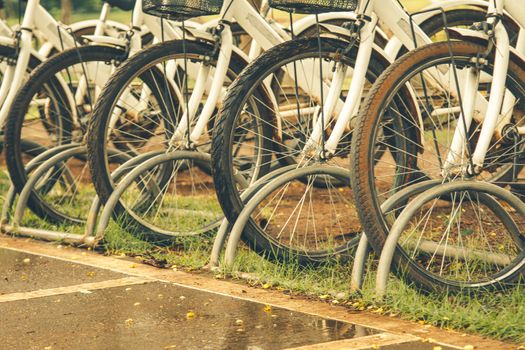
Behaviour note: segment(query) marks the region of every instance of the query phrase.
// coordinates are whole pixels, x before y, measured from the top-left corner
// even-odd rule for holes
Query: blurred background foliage
[[[101,7],[102,1],[100,0],[41,0],[40,3],[51,13],[66,23],[70,23],[73,12],[90,13],[99,12]],[[19,8],[23,12],[26,5],[26,1],[20,0],[0,0],[4,5],[4,16],[8,18],[17,18],[19,13]]]
[[[67,24],[77,21],[96,18],[100,11],[103,0],[40,0],[42,6],[43,6],[60,21]],[[8,19],[9,23],[13,24],[17,21],[19,14],[19,8],[22,14],[26,6],[27,0],[0,0],[3,6],[2,16]],[[428,5],[437,0],[401,0],[401,3],[410,11],[414,11],[419,9],[424,6]],[[127,23],[131,20],[130,13],[116,9],[112,9],[109,18],[123,23]],[[254,6],[258,6],[262,0],[249,0]]]

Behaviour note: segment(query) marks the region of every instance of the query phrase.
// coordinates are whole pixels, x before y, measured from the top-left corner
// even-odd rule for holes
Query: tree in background
[[[45,7],[50,12],[60,18],[63,23],[71,23],[71,19],[73,12],[83,13],[90,12],[96,12],[100,11],[102,4],[102,0],[41,0],[41,5]],[[0,0],[4,2],[5,8],[5,16],[13,18],[19,17],[18,16],[19,1],[20,3],[20,9],[23,13],[27,1],[19,0]],[[248,0],[259,10],[262,0]]]
[[[66,24],[70,24],[72,15],[73,7],[72,0],[60,0],[61,10],[61,22]]]
[[[49,12],[55,15],[65,23],[70,23],[73,11],[81,13],[92,12],[99,12],[102,5],[102,0],[41,0],[41,5],[45,7]],[[22,13],[22,15],[27,1],[19,0],[3,0],[5,5],[5,14],[7,17],[16,18],[18,15],[19,1]]]

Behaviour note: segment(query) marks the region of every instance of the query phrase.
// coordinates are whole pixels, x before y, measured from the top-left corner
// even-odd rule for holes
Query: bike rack
[[[492,209],[496,214],[502,218],[508,231],[512,233],[515,237],[522,237],[521,231],[507,211],[494,197],[504,201],[520,214],[525,217],[525,204],[517,197],[507,190],[494,184],[486,182],[468,181],[455,181],[428,187],[425,183],[426,191],[413,186],[399,192],[398,201],[402,201],[415,194],[417,195],[403,210],[394,223],[386,240],[381,253],[379,261],[376,279],[376,297],[381,300],[385,297],[387,289],[388,280],[397,246],[399,239],[412,218],[417,212],[420,207],[432,199],[436,199],[452,192],[463,191],[476,192],[480,194],[478,198],[483,203]],[[525,243],[523,247],[525,251]]]
[[[79,241],[69,234],[48,230],[22,226],[20,225],[23,214],[27,204],[28,199],[32,192],[31,189],[27,189],[27,183],[20,195],[15,205],[17,193],[15,188],[12,184],[8,191],[2,208],[1,221],[1,229],[3,233],[16,235],[36,237],[47,240],[63,240],[67,242],[76,243]],[[29,175],[28,183],[35,185],[39,178],[38,174],[45,174],[38,170],[44,166],[48,169],[49,161],[64,153],[70,153],[71,150],[78,149],[79,144],[68,144],[55,147],[48,150],[33,158],[26,166],[26,171]],[[13,206],[15,207],[13,217],[11,217]]]
[[[70,158],[87,154],[85,146],[77,144],[69,144],[55,147],[43,153],[35,158],[27,165],[26,170],[29,175],[28,179],[24,187],[20,193],[14,209],[13,217],[10,219],[10,213],[15,201],[16,191],[13,185],[9,190],[7,197],[2,210],[2,232],[18,235],[35,237],[40,239],[54,241],[58,240],[77,245],[80,244],[93,245],[92,239],[86,235],[81,235],[64,232],[22,226],[22,221],[30,196],[34,194],[34,190],[41,178],[49,171]],[[83,223],[79,220],[78,224]],[[78,222],[72,222],[73,225]]]
[[[67,145],[59,146],[45,151],[34,158],[26,165],[25,169],[28,174],[32,172],[41,164],[47,159],[51,157],[60,152],[76,146],[75,144],[69,144]],[[15,187],[11,184],[8,191],[2,208],[1,219],[1,226],[8,224],[10,219],[11,210],[13,205],[16,198],[17,193]]]
[[[289,171],[296,169],[298,165],[288,165],[290,166],[281,167],[274,170],[259,179],[246,189],[241,195],[241,199],[244,204],[248,203],[257,193],[266,184],[277,177]],[[215,239],[213,246],[208,268],[217,268],[219,265],[220,256],[226,242],[231,231],[233,225],[230,225],[228,220],[225,218],[222,222]]]
[[[148,152],[135,157],[131,158],[127,161],[118,167],[111,175],[114,182],[117,183],[132,169],[138,164],[140,164],[149,159],[163,153],[162,151],[151,151],[153,152]],[[95,236],[96,234],[97,222],[102,204],[98,196],[95,195],[88,213],[87,219],[85,227],[85,236]]]
[[[342,168],[323,165],[316,165],[299,168],[295,165],[292,165],[293,169],[285,168],[279,169],[263,178],[260,179],[256,186],[252,186],[243,196],[243,200],[247,203],[236,220],[235,224],[231,225],[231,230],[228,237],[224,259],[224,266],[232,266],[234,261],[240,240],[243,232],[258,204],[274,191],[286,183],[299,178],[310,175],[329,175],[345,183],[349,183],[349,171]],[[226,235],[223,231],[224,237],[219,238],[217,245],[226,243],[224,241]],[[217,259],[217,251],[216,255],[211,258]],[[223,228],[227,227],[224,223]]]
[[[208,164],[211,160],[209,154],[196,151],[174,151],[166,153],[163,152],[152,156],[152,154],[144,154],[129,161],[122,166],[122,170],[118,169],[113,175],[114,179],[122,177],[118,184],[107,201],[99,217],[99,221],[93,238],[97,241],[101,240],[105,231],[109,225],[111,220],[116,214],[115,209],[120,202],[120,198],[128,187],[139,177],[145,172],[153,167],[169,162],[184,160],[193,160]],[[91,231],[95,226],[95,219],[93,214],[88,223],[87,228]],[[99,209],[98,198],[93,204],[92,214]],[[131,172],[125,173],[130,167],[124,167],[124,165],[136,165]],[[166,241],[167,234],[163,234],[159,240]],[[219,226],[218,223],[209,230],[211,230]],[[152,237],[157,234],[151,234]]]
[[[413,216],[421,206],[431,200],[456,191],[467,190],[480,193],[480,201],[489,206],[501,217],[508,218],[508,214],[506,210],[500,203],[489,195],[492,195],[507,202],[522,215],[525,215],[525,204],[510,192],[496,185],[488,183],[471,181],[457,181],[445,183],[440,180],[429,180],[414,184],[396,193],[380,206],[384,214],[397,209],[402,211],[395,221],[391,229],[380,254],[377,270],[375,290],[376,299],[381,300],[386,296],[388,282],[390,273],[394,268],[393,263],[399,239]],[[358,293],[362,288],[363,280],[370,249],[366,235],[363,235],[357,249],[352,271],[351,284],[351,290]],[[506,221],[508,230],[517,236],[521,236],[520,231],[512,219]],[[402,208],[399,203],[405,204],[408,200],[407,205]]]
[[[210,162],[209,155],[203,153],[191,151],[176,151],[169,153],[162,151],[155,151],[146,153],[133,158],[129,158],[112,173],[113,181],[119,184],[104,207],[96,194],[93,199],[85,222],[78,222],[85,225],[83,234],[77,234],[22,226],[23,218],[29,199],[40,179],[44,175],[50,170],[70,158],[78,156],[86,156],[86,147],[80,144],[75,143],[55,147],[42,153],[30,161],[26,167],[26,172],[30,175],[16,202],[17,192],[12,184],[8,190],[1,214],[1,228],[4,233],[24,236],[28,236],[50,241],[62,241],[76,245],[94,246],[101,240],[113,214],[114,208],[119,203],[119,199],[123,192],[136,176],[153,164],[171,160],[193,159],[205,162]],[[263,183],[278,173],[283,173],[296,167],[294,166],[280,168],[274,173],[270,174],[256,182],[257,186],[253,187],[251,191],[245,192],[254,194]],[[224,243],[223,239],[216,239],[214,246],[217,258],[211,260],[217,262],[210,265],[217,265],[219,255]],[[220,234],[225,229],[221,228],[217,237],[226,237]],[[224,222],[228,228],[227,220],[223,219]],[[122,184],[118,183],[122,180]]]
[[[383,213],[387,213],[399,207],[399,203],[404,203],[412,197],[420,193],[430,189],[442,183],[442,180],[429,180],[413,184],[395,193],[380,206]],[[362,289],[365,273],[367,260],[371,251],[366,234],[363,234],[357,248],[352,270],[350,287],[353,292],[358,292]],[[389,264],[385,267],[389,272],[391,264]],[[382,264],[380,260],[379,267]]]
[[[79,220],[70,223],[74,225],[87,224],[83,234],[76,234],[65,232],[22,226],[23,218],[29,200],[40,180],[43,176],[52,169],[58,167],[70,158],[86,156],[87,152],[86,146],[75,143],[54,147],[44,152],[33,159],[26,165],[26,171],[29,175],[26,183],[19,195],[16,204],[15,203],[17,192],[13,185],[10,186],[2,210],[2,217],[1,226],[2,232],[15,235],[28,236],[50,241],[63,241],[70,244],[81,245],[94,246],[97,242],[92,233],[94,229],[89,224],[96,223],[97,216],[100,205],[96,195],[87,216],[86,221]],[[114,153],[117,155],[124,158],[128,157],[121,153]],[[13,216],[10,215],[14,206]],[[120,169],[121,172],[129,169]]]
[[[49,171],[72,157],[85,155],[86,147],[78,144],[70,144],[56,147],[42,153],[27,164],[26,169],[30,176],[15,205],[16,191],[12,184],[9,189],[2,209],[1,224],[2,232],[17,235],[35,237],[46,240],[58,240],[77,245],[95,246],[103,237],[105,230],[114,214],[114,210],[126,188],[143,173],[152,167],[170,161],[189,159],[204,161],[209,161],[209,155],[192,151],[175,151],[168,153],[159,151],[151,152],[129,159],[117,168],[112,175],[114,181],[118,184],[98,217],[102,204],[95,195],[88,214],[84,234],[75,234],[21,226],[24,213],[29,199],[40,179]],[[428,180],[407,187],[394,194],[380,206],[384,214],[395,210],[400,212],[391,228],[380,255],[377,271],[375,291],[377,300],[382,300],[386,295],[389,276],[395,266],[393,263],[399,239],[412,218],[421,206],[433,199],[445,196],[449,193],[460,191],[477,192],[481,202],[489,207],[504,221],[506,229],[517,237],[521,236],[520,230],[502,205],[494,197],[506,202],[517,212],[525,217],[525,204],[509,191],[491,183],[472,181],[456,181],[445,183],[440,180]],[[255,182],[240,196],[245,205],[234,224],[230,224],[227,219],[223,219],[214,241],[209,267],[214,268],[219,266],[221,252],[225,245],[224,266],[232,266],[234,261],[242,233],[259,203],[274,191],[288,182],[310,175],[328,175],[342,181],[348,181],[348,171],[341,168],[322,165],[316,165],[299,168],[295,164],[274,170]],[[361,290],[370,249],[366,235],[363,234],[357,248],[352,270],[351,289],[356,292]],[[15,211],[11,218],[12,207]]]

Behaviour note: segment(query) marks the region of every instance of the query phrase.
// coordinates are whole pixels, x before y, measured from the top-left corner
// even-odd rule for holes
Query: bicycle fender
[[[489,47],[489,38],[485,33],[478,31],[468,29],[456,28],[450,28],[448,31],[451,38],[452,39],[460,40],[473,43],[479,45]],[[525,55],[521,53],[514,47],[510,47],[511,60],[518,62],[520,67],[525,67]]]
[[[100,20],[96,19],[92,19],[90,20],[86,20],[73,23],[69,25],[68,25],[74,33],[75,32],[87,28],[92,28],[96,27]],[[105,25],[108,26],[116,28],[124,32],[128,31],[129,30],[129,26],[112,20],[106,20]]]
[[[321,26],[325,27],[325,29],[330,30],[338,31],[337,27],[338,28],[342,28],[343,32],[349,30],[336,25],[324,23],[325,22],[333,20],[341,20],[345,22],[352,22],[357,20],[356,14],[353,12],[332,12],[328,13],[319,14],[319,21]],[[296,36],[300,36],[301,34],[317,24],[315,16],[307,16],[295,22],[293,25]],[[380,37],[385,42],[389,40],[389,39],[385,32],[381,28],[377,27],[376,30],[376,36]]]
[[[83,38],[90,43],[94,43],[100,45],[112,46],[120,48],[126,48],[127,46],[127,42],[125,38],[118,38],[106,36],[86,35],[85,35],[81,37]]]

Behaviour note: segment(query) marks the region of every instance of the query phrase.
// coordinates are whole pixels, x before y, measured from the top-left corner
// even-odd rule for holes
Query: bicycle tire
[[[11,108],[5,128],[5,148],[6,162],[12,183],[18,192],[22,190],[27,180],[24,164],[23,154],[29,152],[22,150],[22,131],[26,115],[32,100],[42,87],[48,85],[56,89],[56,94],[64,101],[66,93],[61,85],[55,77],[57,73],[62,71],[69,67],[85,62],[101,62],[105,64],[126,56],[125,51],[118,48],[101,45],[91,45],[67,50],[52,57],[35,70],[29,79],[18,92]],[[28,207],[40,217],[55,223],[73,222],[78,223],[75,219],[65,216],[51,207],[34,192],[28,202]],[[61,124],[65,128],[61,130],[63,143],[68,143],[72,141],[70,137],[73,123],[70,113],[60,114]]]
[[[120,93],[127,87],[129,82],[141,74],[141,69],[146,70],[153,62],[157,62],[170,57],[183,57],[183,44],[188,55],[193,54],[202,57],[206,57],[213,51],[214,45],[208,42],[200,41],[188,41],[184,45],[181,39],[157,44],[150,47],[133,56],[121,66],[109,80],[95,106],[93,116],[89,123],[87,144],[88,148],[88,158],[94,186],[102,203],[106,202],[113,192],[114,186],[107,160],[107,144],[106,137],[110,114]],[[230,73],[237,76],[246,65],[246,61],[233,52],[230,64]],[[120,213],[126,209],[121,206],[117,205],[116,210]]]
[[[445,42],[436,43],[416,49],[404,56],[387,69],[375,83],[361,110],[356,126],[352,146],[352,185],[354,190],[357,209],[370,243],[375,250],[380,252],[389,233],[389,225],[382,214],[374,178],[374,147],[377,128],[382,119],[381,112],[392,94],[412,72],[417,72],[419,67],[443,57],[450,57],[450,48],[457,58],[462,56],[466,60],[486,51],[486,47],[481,45],[467,42],[457,41],[449,43]],[[439,278],[428,273],[416,265],[399,246],[394,258],[394,266],[401,267],[403,274],[420,289],[426,291],[431,292],[437,289],[458,292],[469,288],[468,284],[460,284]],[[525,87],[525,72],[517,59],[513,57],[509,63],[509,77],[515,80],[520,87]],[[495,283],[485,288],[496,290],[502,288],[501,284]],[[489,55],[488,66],[493,62],[493,55]]]
[[[296,57],[302,57],[308,55],[317,55],[319,51],[317,38],[302,38],[282,44],[269,50],[248,66],[230,88],[221,111],[221,117],[216,125],[214,132],[212,151],[212,166],[215,185],[219,201],[228,220],[234,223],[244,206],[236,186],[235,177],[232,161],[232,155],[233,129],[242,109],[249,96],[257,94],[256,101],[265,91],[253,91],[274,67],[280,67],[290,62]],[[348,251],[349,245],[336,252],[321,252],[305,251],[301,252],[277,243],[269,237],[253,222],[249,222],[244,231],[243,240],[257,253],[275,261],[287,262],[293,259],[301,265],[317,264],[321,261],[325,261]],[[323,38],[321,51],[328,56],[342,51],[349,46],[345,41],[329,38]],[[377,77],[387,67],[387,62],[373,55],[369,70],[370,78]],[[342,59],[345,63],[354,64],[357,51],[355,47]],[[271,125],[272,121],[270,116],[265,116],[266,120],[261,123],[264,125]],[[273,137],[273,131],[269,130],[262,142]],[[259,172],[263,175],[268,169]]]

